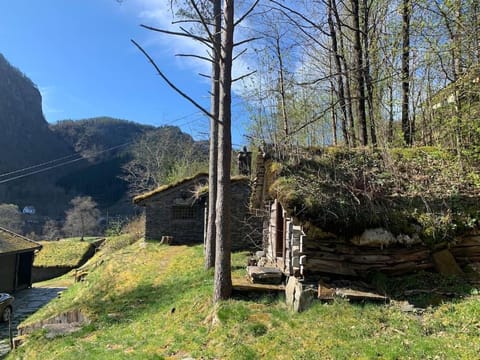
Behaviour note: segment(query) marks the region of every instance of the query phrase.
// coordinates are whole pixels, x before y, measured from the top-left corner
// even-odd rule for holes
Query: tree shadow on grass
[[[473,294],[478,294],[479,290],[479,285],[475,285],[465,276],[446,276],[432,272],[422,271],[414,274],[405,276],[388,278],[380,275],[375,276],[372,280],[373,285],[379,293],[385,293],[390,299],[400,301],[406,301],[416,307],[421,308],[434,307],[446,302],[453,302]]]

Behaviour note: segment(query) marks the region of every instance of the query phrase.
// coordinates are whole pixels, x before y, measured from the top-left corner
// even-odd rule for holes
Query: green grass
[[[203,270],[202,247],[166,246],[150,243],[137,242],[126,247],[97,256],[88,263],[89,273],[84,282],[74,284],[58,298],[25,322],[46,318],[65,310],[80,309],[93,321],[77,333],[48,340],[42,330],[34,333],[25,344],[9,355],[8,359],[178,359],[187,357],[210,359],[460,359],[475,359],[480,353],[480,296],[472,295],[429,308],[422,315],[402,312],[397,305],[356,305],[339,300],[329,304],[316,303],[308,310],[300,314],[290,313],[284,302],[284,297],[236,298],[223,302],[213,312],[212,299],[213,272]],[[244,276],[245,253],[233,255],[234,277]]]
[[[43,267],[51,267],[55,266],[68,267],[75,267],[79,266],[85,255],[90,250],[92,245],[86,241],[83,242],[75,239],[63,239],[65,240],[53,241],[45,241],[41,242],[42,248],[40,252],[35,257],[34,266]]]

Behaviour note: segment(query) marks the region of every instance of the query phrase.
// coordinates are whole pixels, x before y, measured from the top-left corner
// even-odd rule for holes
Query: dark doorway
[[[284,241],[284,224],[283,209],[279,202],[276,202],[276,223],[275,225],[276,229],[276,233],[275,256],[278,258],[283,258],[284,254],[283,255]]]
[[[33,252],[22,253],[17,255],[18,265],[17,280],[16,289],[21,289],[26,288],[31,286],[31,281],[32,277],[31,275],[33,260]]]

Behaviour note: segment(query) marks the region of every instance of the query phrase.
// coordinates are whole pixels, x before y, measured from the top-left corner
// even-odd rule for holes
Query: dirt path
[[[35,287],[34,287],[20,291],[14,294],[15,300],[13,306],[14,310],[13,315],[12,327],[14,330],[12,335],[16,336],[17,332],[16,328],[25,318],[32,314],[52,300],[57,297],[59,293],[66,289],[65,287]],[[8,323],[0,323],[0,358],[2,358],[10,351],[9,340],[9,330]]]

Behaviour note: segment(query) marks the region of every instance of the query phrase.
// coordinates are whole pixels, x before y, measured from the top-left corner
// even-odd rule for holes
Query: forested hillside
[[[130,199],[132,194],[153,188],[178,176],[185,176],[200,169],[195,163],[205,164],[208,146],[202,142],[198,142],[175,126],[154,127],[125,120],[103,117],[78,120],[65,120],[49,125],[43,116],[41,95],[35,84],[19,70],[14,67],[0,54],[0,149],[0,203],[18,212],[27,206],[34,208],[36,212],[20,219],[16,230],[22,233],[22,226],[28,231],[40,231],[44,223],[52,218],[62,221],[72,199],[77,196],[91,196],[103,214],[109,212],[110,216],[129,216],[134,210]]]

